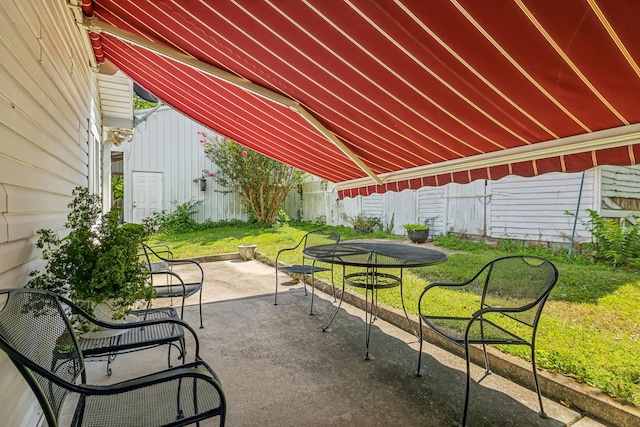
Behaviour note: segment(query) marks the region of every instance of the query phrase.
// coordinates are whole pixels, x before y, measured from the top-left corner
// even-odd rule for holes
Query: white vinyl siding
[[[533,241],[570,242],[574,220],[572,216],[565,214],[565,210],[575,214],[580,193],[582,173],[550,173],[533,178],[507,177],[493,183],[491,197],[492,212],[490,237]],[[595,168],[586,172],[580,203],[580,218],[587,218],[586,209],[593,209],[595,205],[594,192],[594,174],[599,173]],[[592,238],[578,220],[575,237],[577,241],[588,241]]]
[[[79,185],[89,185],[88,142],[88,129],[93,120],[93,129],[100,129],[100,113],[98,109],[95,76],[90,70],[88,51],[83,44],[83,35],[74,22],[66,2],[42,0],[7,0],[0,3],[0,202],[0,288],[23,286],[28,279],[28,273],[41,266],[40,252],[34,245],[36,240],[35,233],[40,227],[62,230],[73,188]],[[0,411],[3,425],[34,425],[38,420],[37,405],[32,394],[5,354],[0,353]]]
[[[192,179],[201,177],[203,169],[216,173],[215,165],[205,157],[203,148],[199,141],[202,137],[197,132],[202,131],[210,132],[202,126],[178,112],[167,107],[162,107],[135,128],[133,141],[123,143],[117,150],[122,150],[124,159],[124,182],[125,188],[124,207],[125,221],[132,221],[133,197],[133,187],[132,180],[134,172],[162,172],[163,202],[163,209],[169,212],[175,211],[175,206],[192,200],[201,202],[198,213],[194,219],[200,223],[208,219],[214,221],[236,219],[246,219],[246,214],[239,197],[233,194],[224,194],[213,178],[207,178],[207,186],[205,191],[201,191],[199,183],[194,183]]]
[[[382,218],[388,222],[394,214],[394,234],[404,234],[403,223],[427,223],[432,227],[431,236],[439,235],[449,231],[474,237],[523,240],[537,242],[570,243],[575,219],[564,211],[575,213],[580,192],[582,173],[551,173],[536,177],[528,178],[509,176],[497,181],[478,180],[468,184],[450,184],[439,187],[424,187],[418,190],[405,190],[399,193],[376,194],[365,197],[346,198],[339,203],[341,212],[351,217],[361,212]],[[581,220],[589,219],[586,209],[598,210],[601,170],[607,171],[610,167],[589,169],[585,174],[579,216]],[[629,172],[628,176],[622,169],[615,182],[627,182],[628,191],[623,194],[630,194],[634,182],[640,179],[639,172]],[[579,220],[574,238],[578,242],[591,241],[591,236]],[[608,184],[609,191],[616,185]],[[344,220],[335,223],[345,225]]]

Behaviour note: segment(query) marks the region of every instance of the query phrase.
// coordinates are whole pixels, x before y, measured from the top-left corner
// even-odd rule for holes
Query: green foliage
[[[146,282],[147,275],[140,262],[138,254],[142,243],[148,238],[148,231],[140,224],[126,224],[119,227],[119,213],[116,208],[103,216],[100,196],[95,194],[90,194],[87,188],[77,187],[73,192],[74,199],[68,206],[70,210],[64,227],[70,230],[67,236],[60,238],[57,233],[49,229],[39,229],[37,247],[43,249],[42,257],[47,263],[45,272],[33,271],[28,286],[65,294],[91,313],[97,304],[110,300],[118,317],[123,317],[135,302],[141,300],[151,300],[155,294],[154,288]]]
[[[365,215],[364,213],[360,213],[354,216],[349,216],[344,213],[341,213],[340,216],[342,219],[351,225],[360,233],[364,234],[368,234],[374,232],[383,230],[383,224],[381,219],[376,217],[370,216]]]
[[[586,221],[581,220],[582,224],[587,228],[596,240],[595,255],[596,259],[604,261],[614,266],[621,265],[640,265],[640,237],[639,233],[640,227],[640,217],[636,215],[632,215],[636,223],[631,226],[626,226],[628,217],[621,220],[619,224],[610,219],[604,219],[595,210],[587,209],[591,218]],[[565,214],[570,215],[575,217],[575,214],[565,211]]]
[[[428,230],[429,228],[429,226],[420,224],[404,224],[403,227],[407,230]]]
[[[113,192],[114,205],[119,206],[117,202],[118,200],[122,200],[124,197],[124,181],[123,176],[112,175],[111,180],[112,194]]]
[[[280,209],[276,218],[276,223],[280,225],[288,223],[292,220],[291,219],[288,214],[283,210],[285,209]]]
[[[174,211],[169,213],[165,210],[153,213],[146,223],[150,225],[157,233],[164,234],[173,234],[206,229],[212,227],[214,223],[209,220],[199,224],[193,217],[198,211],[199,206],[203,201],[190,200],[190,201],[177,205],[176,201],[170,202],[176,206]]]
[[[441,246],[449,249],[458,250],[462,250],[471,252],[485,250],[487,249],[487,245],[482,242],[475,242],[461,239],[459,236],[453,233],[447,233],[442,235],[434,237],[433,242],[436,246]]]
[[[205,132],[198,132],[203,137],[200,141],[204,148],[205,154],[217,166],[218,170],[213,177],[219,185],[226,188],[225,192],[237,192],[242,199],[251,215],[259,224],[272,224],[276,221],[285,199],[292,189],[302,183],[306,177],[306,173],[289,166],[251,150],[231,140],[225,140],[221,137],[210,135]]]
[[[395,212],[393,212],[390,220],[386,225],[384,231],[386,232],[384,233],[392,234],[393,232],[395,221]]]
[[[134,93],[133,100],[134,111],[135,110],[139,110],[151,108],[157,106],[157,103],[144,100]]]
[[[326,227],[327,223],[326,220],[326,216],[322,215],[320,215],[316,217],[316,218],[313,222],[313,224],[317,225],[320,228]]]

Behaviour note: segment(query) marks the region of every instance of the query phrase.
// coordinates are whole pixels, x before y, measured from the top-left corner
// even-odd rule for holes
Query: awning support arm
[[[323,125],[298,102],[254,83],[244,78],[240,77],[207,63],[180,52],[170,47],[159,44],[127,31],[123,30],[94,18],[84,17],[84,26],[87,31],[99,33],[104,32],[130,43],[188,66],[231,84],[248,92],[286,107],[299,114],[312,126],[316,129],[327,139],[336,146],[363,171],[377,183],[382,183],[381,179],[357,156],[328,129]]]

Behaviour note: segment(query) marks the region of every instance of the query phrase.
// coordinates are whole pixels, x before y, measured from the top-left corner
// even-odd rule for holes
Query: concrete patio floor
[[[364,361],[364,312],[348,304],[343,304],[330,329],[323,333],[319,325],[329,319],[335,308],[333,297],[317,291],[313,316],[308,316],[311,295],[305,296],[301,284],[281,286],[277,306],[272,305],[275,280],[274,268],[256,261],[229,260],[203,263],[206,279],[203,296],[204,329],[197,329],[201,346],[200,353],[220,377],[228,401],[227,425],[232,427],[249,426],[456,426],[461,418],[464,392],[464,360],[428,343],[423,344],[422,378],[414,376],[419,344],[414,336],[378,318],[374,323],[370,346],[371,360]],[[484,370],[474,365],[468,421],[468,426],[570,426],[583,427],[604,425],[549,399],[544,401],[548,419],[538,417],[537,394],[494,374],[481,380]],[[166,367],[166,347],[118,356],[112,364],[113,376],[105,376],[105,362],[87,362],[89,382],[107,384]],[[193,296],[185,310],[185,320],[197,328],[198,321],[197,297]],[[202,425],[217,425],[216,418]]]

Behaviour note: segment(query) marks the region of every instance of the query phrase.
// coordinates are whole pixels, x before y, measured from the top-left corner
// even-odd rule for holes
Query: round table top
[[[304,256],[309,259],[334,264],[352,266],[386,268],[399,268],[428,266],[444,262],[448,258],[445,253],[432,249],[413,245],[375,240],[355,240],[346,241],[336,244],[326,244],[308,247],[303,250]]]

